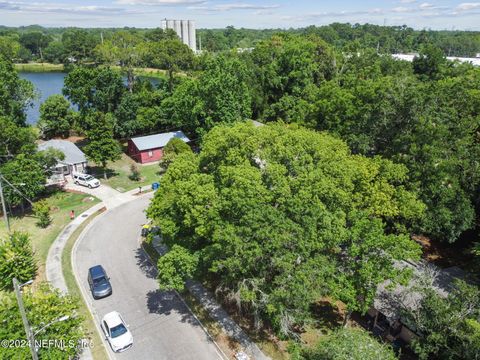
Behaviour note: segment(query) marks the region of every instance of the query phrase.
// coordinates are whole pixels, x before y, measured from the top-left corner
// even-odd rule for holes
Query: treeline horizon
[[[360,24],[340,23],[336,22],[328,25],[293,28],[273,28],[265,29],[237,28],[230,26],[223,28],[197,28],[197,48],[212,52],[224,51],[236,48],[253,48],[258,42],[270,38],[273,34],[285,33],[301,35],[317,35],[329,44],[341,49],[354,42],[358,42],[361,47],[369,47],[376,48],[379,53],[420,52],[423,46],[430,44],[440,48],[446,56],[454,56],[475,57],[480,51],[480,31],[460,30],[447,30],[415,29],[406,25],[398,26],[385,26],[369,24]],[[73,30],[82,30],[94,36],[93,42],[95,45],[101,42],[102,37],[120,31],[125,31],[140,35],[157,28],[117,27],[46,27],[38,25],[11,27],[0,25],[0,36],[11,36],[17,34],[19,39],[30,33],[41,33],[46,36],[41,40],[46,43],[61,41],[63,34]],[[23,61],[32,61],[24,54]]]

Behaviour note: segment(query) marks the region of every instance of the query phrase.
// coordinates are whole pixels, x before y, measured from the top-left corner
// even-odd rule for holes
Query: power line
[[[33,202],[25,195],[12,184],[1,174],[0,173],[0,178],[4,180],[11,188],[26,200],[32,205],[33,205]]]

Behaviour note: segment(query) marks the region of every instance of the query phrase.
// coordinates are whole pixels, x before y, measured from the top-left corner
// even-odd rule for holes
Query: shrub
[[[0,242],[0,289],[5,289],[12,290],[13,288],[12,280],[15,276],[20,282],[25,282],[35,277],[37,269],[37,266],[35,262],[34,255],[31,245],[28,233],[14,232],[10,237],[5,239]]]
[[[134,164],[132,164],[130,168],[130,172],[129,179],[133,181],[139,181],[141,178],[140,173],[136,165]]]
[[[36,223],[38,227],[44,228],[48,227],[51,223],[52,221],[49,213],[50,209],[50,208],[46,201],[45,200],[41,200],[33,204],[33,210],[34,214],[38,219],[37,223]]]

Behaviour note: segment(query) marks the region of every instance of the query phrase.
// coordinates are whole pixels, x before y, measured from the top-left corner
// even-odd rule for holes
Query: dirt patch
[[[452,244],[435,241],[425,236],[421,236],[417,235],[412,237],[422,248],[422,258],[429,262],[434,264],[442,268],[446,268],[454,266],[458,266],[462,268],[469,268],[471,263],[474,258],[470,251],[472,245],[471,241],[461,239]]]

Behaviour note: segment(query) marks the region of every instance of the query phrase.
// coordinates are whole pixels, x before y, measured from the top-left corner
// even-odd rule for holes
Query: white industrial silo
[[[189,33],[188,39],[189,43],[188,44],[191,50],[195,52],[196,52],[196,33],[195,22],[190,20],[188,22],[188,35]]]
[[[167,28],[167,20],[165,19],[161,21],[161,28],[164,30],[168,29]]]
[[[188,21],[184,20],[182,20],[181,23],[182,27],[181,38],[183,43],[187,45],[189,45],[188,27]]]
[[[167,20],[167,29],[173,29],[174,31],[174,20]]]
[[[182,35],[181,28],[181,21],[179,20],[174,20],[174,30],[179,37],[183,36]]]

